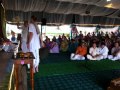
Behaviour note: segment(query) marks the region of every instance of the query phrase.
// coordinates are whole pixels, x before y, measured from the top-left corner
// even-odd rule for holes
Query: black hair
[[[119,44],[117,45],[120,45],[118,41],[114,42]]]
[[[105,42],[102,42],[101,45],[105,45]]]
[[[95,44],[98,45],[96,44],[98,43],[94,42],[91,44]]]
[[[37,21],[37,18],[33,15],[32,14],[31,19],[34,19],[32,20]]]

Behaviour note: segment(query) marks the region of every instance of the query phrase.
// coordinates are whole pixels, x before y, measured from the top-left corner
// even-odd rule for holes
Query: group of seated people
[[[67,38],[63,33],[62,37],[60,34],[58,38],[55,37],[55,35],[52,39],[52,41],[50,41],[50,40],[46,35],[46,39],[44,41],[45,47],[48,48],[49,52],[52,53],[67,52],[71,53],[70,59],[73,60],[83,60],[87,59],[92,60],[98,60],[107,59],[107,58],[114,61],[120,59],[120,44],[119,46],[120,40],[120,33],[116,34],[112,32],[111,35],[111,37],[110,38],[108,33],[107,33],[103,35],[103,33],[100,33],[96,36],[94,32],[92,35],[89,33],[85,36],[84,36],[81,31],[80,34],[75,37],[74,39],[70,39],[69,37]],[[0,42],[0,50],[4,50],[5,52],[9,52],[18,50],[18,45],[16,45],[9,40],[8,39],[4,39],[4,41],[1,37]]]
[[[55,35],[52,39],[52,41],[50,41],[50,40],[46,35],[46,39],[44,41],[45,47],[47,47],[48,48],[50,53],[52,53],[67,52],[71,53],[70,59],[73,60],[83,60],[87,59],[92,60],[100,60],[108,58],[109,59],[114,60],[112,61],[119,60],[120,58],[120,45],[119,47],[120,39],[120,32],[116,32],[114,33],[112,32],[108,34],[109,33],[102,33],[104,32],[98,33],[96,36],[94,32],[91,34],[89,33],[85,35],[81,34],[83,33],[81,31],[80,34],[76,35],[77,36],[72,39],[69,39],[71,38],[65,36],[63,33],[62,37],[60,34],[58,38],[55,37]],[[80,44],[81,41],[84,41],[84,44],[83,42]]]
[[[63,35],[61,38],[60,34],[57,40],[55,36],[54,36],[51,42],[49,37],[48,39],[47,35],[46,38],[44,41],[45,47],[47,47],[49,49],[50,53],[59,53],[60,51],[65,52],[68,50],[68,41],[66,37],[66,36]]]
[[[59,48],[58,44],[55,40],[51,39],[53,40],[51,42],[50,40],[47,36],[46,39],[44,42],[46,48],[48,48],[50,53],[59,53]]]
[[[111,51],[111,55],[108,55],[109,50],[107,46],[106,46],[104,42],[102,42],[99,46],[98,48],[97,45],[95,42],[93,42],[92,47],[89,48],[89,54],[87,54],[87,45],[86,47],[85,43],[82,42],[80,46],[79,45],[75,53],[72,53],[70,57],[71,60],[85,60],[85,57],[90,60],[98,60],[107,59],[107,58],[114,61],[117,60],[119,60],[120,58],[120,47],[118,42],[115,42],[114,46]]]

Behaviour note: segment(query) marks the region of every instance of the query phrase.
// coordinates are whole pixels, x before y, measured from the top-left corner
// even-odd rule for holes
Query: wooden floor
[[[8,65],[8,64],[10,60],[11,59],[13,54],[11,53],[9,53],[1,51],[0,54],[0,88],[2,84],[5,79],[6,76],[8,72],[7,73]]]

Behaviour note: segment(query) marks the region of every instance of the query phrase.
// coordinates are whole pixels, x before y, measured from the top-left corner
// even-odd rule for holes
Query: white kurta
[[[108,57],[108,53],[109,51],[107,47],[105,45],[103,48],[99,48],[99,54],[102,54],[99,56],[99,60],[104,59],[106,59]]]
[[[115,61],[116,60],[120,59],[120,47],[118,48],[113,47],[111,53],[113,53],[118,52],[116,56],[110,55],[108,55],[108,59]]]
[[[70,57],[71,60],[85,60],[85,57],[81,55],[77,54],[76,56],[73,52]]]
[[[30,49],[29,49],[31,53],[32,51],[35,57],[34,61],[33,64],[34,62],[34,67],[37,67],[38,66],[40,61],[39,54],[40,45],[39,36],[36,31],[36,29],[34,25],[35,24],[30,24],[29,27],[29,32],[32,32],[33,34],[33,36],[30,43]]]
[[[28,34],[28,27],[23,26],[22,29],[21,38],[22,36],[21,41],[21,48],[24,53],[28,52],[27,44]]]
[[[96,60],[100,58],[98,57],[93,58],[92,56],[95,56],[99,54],[99,50],[96,46],[96,48],[91,47],[89,50],[90,55],[89,53],[87,56],[87,58],[90,60]]]

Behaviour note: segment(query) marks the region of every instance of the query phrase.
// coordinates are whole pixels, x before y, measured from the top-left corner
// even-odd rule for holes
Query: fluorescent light
[[[112,0],[107,0],[107,2],[108,2]]]

